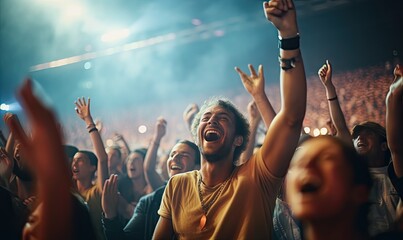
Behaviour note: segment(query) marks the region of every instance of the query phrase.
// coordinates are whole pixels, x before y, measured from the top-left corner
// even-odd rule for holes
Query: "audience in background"
[[[363,156],[367,162],[374,184],[371,190],[370,201],[371,205],[369,215],[369,232],[372,237],[377,234],[388,230],[393,226],[396,215],[396,209],[398,204],[399,198],[388,176],[387,167],[390,162],[390,152],[388,148],[385,128],[377,123],[369,121],[365,121],[354,126],[351,134],[348,128],[338,98],[335,87],[332,82],[332,68],[329,61],[325,61],[327,62],[319,69],[318,74],[326,90],[326,94],[331,118],[333,124],[337,132],[335,136],[349,145],[354,146],[359,155]]]
[[[103,198],[103,206],[105,217],[103,220],[105,234],[109,240],[114,239],[151,239],[153,235],[154,230],[159,218],[159,216],[157,212],[160,206],[163,193],[165,189],[165,184],[150,194],[146,195],[141,198],[135,208],[134,213],[128,224],[124,227],[117,221],[116,216],[117,195],[116,188],[116,177],[111,177],[105,184]],[[166,163],[168,171],[168,175],[171,177],[177,174],[197,169],[200,167],[200,153],[198,148],[194,143],[187,140],[180,140],[172,149]]]
[[[71,119],[64,120],[62,129],[53,113],[33,93],[31,80],[25,81],[17,94],[27,117],[30,133],[26,133],[16,114],[6,113],[4,120],[10,131],[7,140],[0,130],[0,239],[120,239],[211,238],[236,239],[240,238],[309,239],[403,239],[403,75],[400,65],[395,66],[393,83],[386,67],[376,66],[333,74],[331,62],[327,60],[318,72],[321,84],[312,76],[306,80],[302,58],[299,48],[299,33],[293,0],[273,0],[264,3],[264,14],[278,31],[280,39],[280,85],[269,85],[266,89],[262,65],[257,71],[249,64],[250,75],[235,67],[248,94],[229,90],[223,94],[234,100],[212,98],[200,107],[195,103],[190,103],[181,115],[178,110],[165,109],[157,114],[167,116],[157,120],[154,131],[139,134],[136,127],[155,117],[156,111],[148,106],[122,114],[117,118],[108,117],[102,121],[94,120],[90,112],[90,99],[80,98],[75,102],[77,115],[86,123],[86,130]],[[303,126],[329,129],[327,135],[314,138],[302,131]],[[259,126],[262,118],[266,129],[259,140]],[[247,109],[249,125],[239,109]],[[167,132],[167,121],[176,129]],[[197,143],[181,139],[192,139]],[[322,84],[326,92],[320,90]]]

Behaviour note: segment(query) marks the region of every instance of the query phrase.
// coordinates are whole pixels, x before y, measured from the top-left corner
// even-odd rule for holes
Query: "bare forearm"
[[[251,123],[250,128],[250,137],[245,150],[241,155],[239,159],[239,164],[241,164],[249,160],[249,159],[252,155],[255,147],[257,130],[258,128],[259,122],[255,123]]]
[[[326,93],[331,119],[337,131],[337,135],[336,136],[341,139],[346,143],[350,145],[352,145],[352,138],[346,123],[340,104],[338,100],[337,95],[335,88],[333,84],[330,85],[325,87],[326,89]]]
[[[282,106],[281,111],[283,111],[285,115],[287,122],[292,125],[296,124],[301,125],[305,115],[306,105],[306,94],[307,90],[305,73],[303,61],[301,53],[299,49],[293,50],[284,50],[280,49],[280,57],[285,59],[296,58],[295,67],[291,69],[287,70],[281,70],[280,74],[282,97]]]
[[[255,101],[263,120],[265,124],[266,128],[270,128],[269,127],[276,114],[266,94],[262,95],[264,96],[254,96],[254,101]],[[256,131],[257,129],[258,125],[257,127],[256,125]]]
[[[102,139],[99,132],[97,130],[93,131],[91,131],[90,130],[95,127],[94,121],[93,120],[91,116],[89,116],[84,119],[84,120],[86,124],[87,128],[90,132],[89,133],[93,146],[95,155],[96,155],[98,159],[97,180],[97,186],[102,192],[103,185],[105,181],[108,177],[109,176],[108,171],[108,162],[107,164],[108,159]]]
[[[402,90],[398,91],[397,89],[391,89],[387,96],[386,103],[386,122],[387,140],[389,148],[391,152],[394,165],[395,172],[398,177],[402,177],[403,175],[403,124],[402,126],[403,120],[403,95]]]
[[[156,171],[157,158],[160,141],[160,140],[156,139],[152,141],[151,142],[146,155],[144,163],[145,176],[147,181],[151,186],[153,190],[154,190],[163,185],[164,183],[160,176]]]

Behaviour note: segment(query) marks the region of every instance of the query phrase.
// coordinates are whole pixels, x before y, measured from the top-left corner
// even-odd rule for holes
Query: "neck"
[[[147,183],[144,177],[143,176],[141,177],[135,178],[131,178],[132,184],[133,184],[133,188],[138,192],[140,192],[144,190],[144,189],[147,185]]]
[[[223,182],[230,177],[235,167],[232,162],[232,160],[230,161],[220,161],[211,163],[203,159],[201,163],[201,167],[200,171],[202,178],[203,182],[206,186],[213,187]]]
[[[365,156],[368,162],[368,167],[384,167],[388,165],[388,163],[385,158],[383,152],[379,153],[381,154],[371,154],[371,153]]]
[[[91,182],[91,180],[77,180],[76,183],[77,191],[80,193],[82,193],[87,190],[93,186]]]
[[[336,240],[340,239],[349,240],[363,240],[368,238],[363,234],[358,231],[355,226],[354,217],[347,216],[349,217],[343,216],[345,217],[330,220],[322,219],[317,220],[309,222],[303,222],[304,230],[304,234],[306,239],[313,240],[323,240],[321,239]]]

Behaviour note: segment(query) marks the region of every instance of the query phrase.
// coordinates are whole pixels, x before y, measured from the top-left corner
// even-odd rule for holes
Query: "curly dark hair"
[[[235,163],[239,158],[241,154],[246,148],[249,138],[250,133],[249,128],[249,122],[245,117],[230,100],[220,97],[212,97],[204,102],[199,111],[193,120],[191,127],[191,133],[197,144],[197,130],[200,123],[200,119],[202,115],[206,109],[212,106],[219,106],[230,112],[234,114],[235,118],[235,135],[243,137],[243,141],[241,145],[236,148],[235,147],[233,163]]]

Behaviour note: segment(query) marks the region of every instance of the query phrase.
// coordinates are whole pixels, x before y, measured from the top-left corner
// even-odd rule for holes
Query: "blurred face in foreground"
[[[287,200],[296,217],[302,220],[317,220],[331,218],[343,214],[354,205],[354,194],[352,194],[355,190],[353,179],[352,167],[347,162],[343,154],[341,146],[334,141],[330,136],[326,138],[316,138],[309,140],[298,149],[293,157],[287,177]]]

